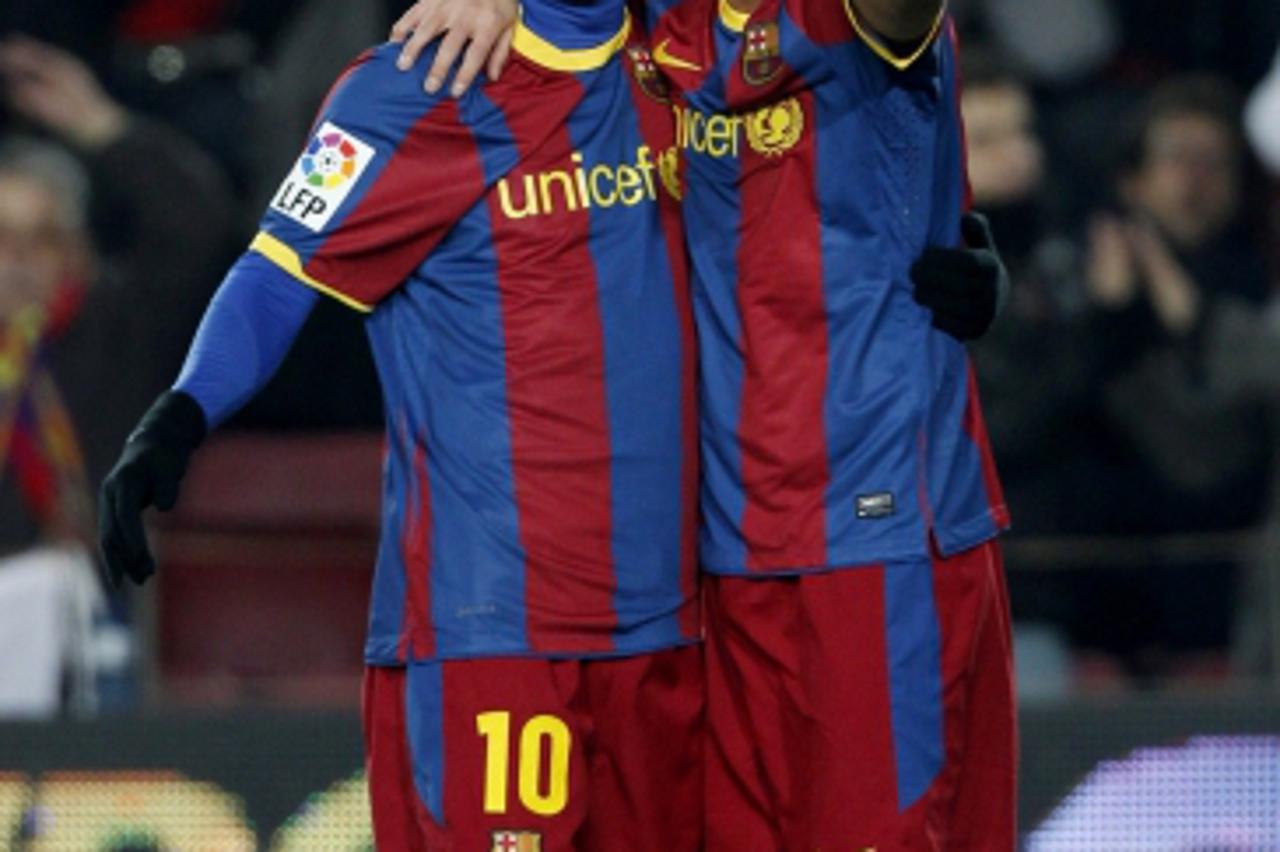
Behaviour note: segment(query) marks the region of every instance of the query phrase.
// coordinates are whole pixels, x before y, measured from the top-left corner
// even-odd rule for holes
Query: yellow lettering
[[[656,159],[653,151],[648,145],[640,144],[635,150],[634,163],[614,166],[604,163],[586,167],[583,152],[572,152],[573,171],[551,170],[521,177],[522,185],[513,190],[513,179],[503,178],[497,182],[501,212],[507,219],[520,219],[532,216],[552,215],[563,209],[571,212],[596,208],[609,208],[620,204],[631,208],[647,201],[656,201],[659,194],[658,179],[667,180],[661,156]],[[721,148],[727,148],[728,143],[722,138],[730,131],[722,127],[728,120],[721,118],[716,126]],[[702,127],[707,126],[704,117]]]
[[[706,153],[706,140],[705,135],[706,121],[706,117],[702,114],[698,112],[693,112],[690,117],[689,128],[689,136],[691,145],[694,150],[700,153]]]
[[[657,198],[653,174],[655,166],[650,157],[650,148],[646,145],[642,145],[637,148],[636,161],[637,167],[642,174],[645,182],[647,196],[651,201]]]
[[[555,213],[556,207],[551,196],[551,187],[553,183],[559,184],[567,209],[571,212],[578,209],[573,182],[569,174],[563,171],[555,170],[539,173],[538,178],[539,191],[543,212],[547,214]]]
[[[596,204],[602,207],[611,207],[617,203],[618,195],[616,189],[612,188],[606,193],[601,190],[599,181],[602,177],[616,184],[612,168],[606,165],[598,165],[591,169],[589,179],[593,198]]]
[[[634,206],[640,203],[644,197],[643,178],[637,169],[626,165],[620,165],[617,170],[617,185],[619,198],[625,206]]]
[[[520,740],[520,772],[519,789],[521,801],[531,813],[541,816],[553,816],[563,811],[567,804],[569,781],[569,761],[571,746],[571,732],[563,720],[551,715],[538,715],[529,720],[522,729]],[[543,739],[549,742],[546,790],[541,786]]]
[[[542,816],[553,816],[561,812],[567,804],[569,783],[569,760],[573,736],[565,722],[555,716],[543,714],[533,717],[521,727],[518,757],[518,793],[521,804],[531,813]],[[508,811],[507,789],[510,753],[511,713],[504,711],[492,711],[477,715],[477,731],[485,739],[486,755],[484,794],[485,813],[502,814]],[[548,742],[546,788],[543,787],[543,740]]]
[[[476,718],[477,733],[485,739],[486,750],[483,803],[484,813],[501,814],[507,812],[510,721],[510,713],[502,711],[480,713]]]
[[[583,168],[583,153],[574,151],[571,158],[575,165],[574,173],[575,183],[578,194],[578,204],[584,209],[589,209],[591,205],[591,197],[588,191],[586,174]]]
[[[535,216],[539,214],[537,198],[534,194],[533,177],[527,174],[523,178],[524,206],[517,210],[512,202],[510,189],[506,178],[501,179],[498,184],[500,206],[505,216],[510,219],[520,219],[530,216]]]
[[[743,118],[737,115],[717,114],[709,116],[687,107],[673,107],[675,122],[675,143],[677,148],[684,150],[690,149],[717,158],[739,155],[739,140],[743,132]]]
[[[740,119],[723,115],[715,115],[708,121],[706,147],[709,154],[714,157],[723,157],[729,154],[735,140],[735,132]]]

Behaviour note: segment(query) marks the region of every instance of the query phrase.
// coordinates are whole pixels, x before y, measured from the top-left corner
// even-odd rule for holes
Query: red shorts
[[[501,658],[366,668],[363,709],[367,764],[376,846],[380,852],[455,850],[462,852],[555,852],[562,850],[662,850],[695,852],[701,848],[703,682],[701,648],[687,647],[625,658],[588,660]]]
[[[1016,729],[1008,600],[998,544],[991,542],[950,558],[891,563],[796,577],[714,577],[704,580],[707,623],[707,851],[722,852],[949,850],[1013,850],[1015,842]]]

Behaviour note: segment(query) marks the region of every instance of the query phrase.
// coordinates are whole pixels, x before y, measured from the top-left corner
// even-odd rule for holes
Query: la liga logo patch
[[[301,166],[309,185],[316,187],[336,188],[350,179],[355,175],[357,163],[357,150],[354,142],[341,132],[336,130],[314,137],[301,159]]]
[[[346,199],[376,154],[374,148],[351,133],[327,121],[321,125],[273,199],[270,209],[313,231],[319,231],[327,225]]]

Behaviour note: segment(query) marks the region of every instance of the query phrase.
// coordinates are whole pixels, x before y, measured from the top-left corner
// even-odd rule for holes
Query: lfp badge
[[[337,130],[316,136],[311,142],[301,160],[301,166],[309,186],[334,188],[351,179],[355,175],[357,164],[357,150],[352,140]]]
[[[270,208],[314,232],[325,227],[343,203],[375,155],[374,148],[345,130],[327,121],[320,126],[272,201]]]

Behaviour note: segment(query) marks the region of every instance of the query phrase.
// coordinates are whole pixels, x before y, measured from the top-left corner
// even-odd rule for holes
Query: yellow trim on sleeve
[[[313,278],[306,273],[296,252],[286,244],[268,232],[262,231],[255,236],[249,248],[257,252],[272,262],[284,271],[302,283],[360,312],[369,313],[373,311],[373,307],[365,304],[332,288]]]
[[[751,17],[750,13],[743,12],[733,7],[730,0],[718,0],[718,11],[721,22],[730,30],[740,33],[744,30]]]
[[[630,33],[631,25],[630,13],[624,10],[624,20],[618,32],[607,41],[594,47],[578,49],[567,49],[561,48],[544,39],[526,26],[522,20],[517,22],[513,34],[512,49],[540,65],[551,70],[569,72],[591,71],[604,66],[624,45]]]
[[[902,57],[895,55],[878,36],[862,25],[850,0],[844,0],[845,10],[855,32],[870,48],[876,55],[899,71],[909,68],[928,50],[938,35],[946,15],[946,3],[942,5],[928,34],[921,42],[917,49],[908,56]]]

